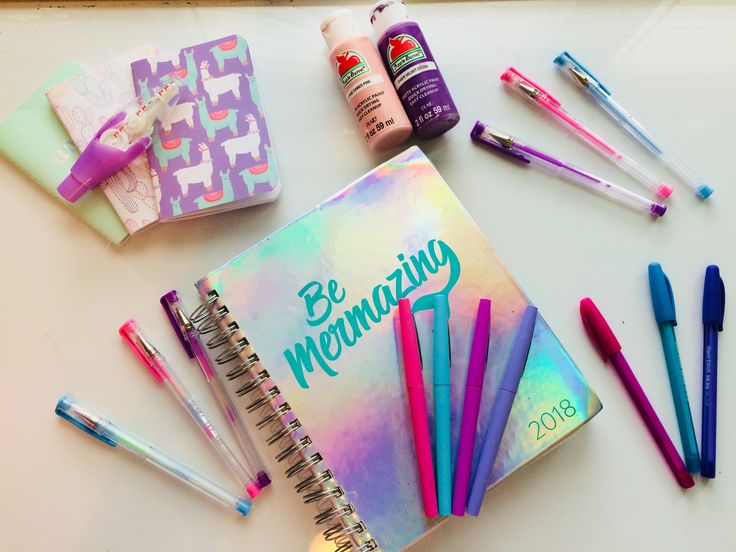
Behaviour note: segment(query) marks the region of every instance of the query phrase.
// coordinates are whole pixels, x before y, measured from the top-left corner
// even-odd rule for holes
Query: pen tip
[[[178,322],[180,326],[186,329],[191,328],[193,324],[190,318],[179,308],[175,308],[175,314]]]

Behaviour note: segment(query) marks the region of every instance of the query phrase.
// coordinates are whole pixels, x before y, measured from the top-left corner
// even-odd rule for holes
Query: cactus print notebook
[[[275,453],[306,502],[315,502],[320,512],[311,550],[335,550],[321,541],[323,531],[347,550],[395,552],[404,549],[442,522],[442,518],[424,518],[407,400],[394,324],[398,298],[411,298],[423,353],[425,388],[430,416],[432,412],[432,296],[441,292],[449,298],[453,443],[458,443],[466,371],[478,300],[484,296],[492,299],[490,348],[479,419],[476,458],[520,318],[530,302],[506,270],[487,241],[425,154],[413,146],[197,282],[200,295],[209,307],[211,320],[201,320],[201,330],[219,326],[232,347],[218,356],[221,371],[235,378],[228,383],[235,402],[244,413],[256,410]],[[601,410],[600,402],[542,316],[538,317],[525,371],[490,479],[492,486],[567,438]],[[532,496],[540,489],[527,489]]]
[[[280,181],[264,115],[260,102],[253,65],[247,42],[240,35],[232,36],[185,48],[172,55],[162,54],[133,62],[131,66],[135,88],[138,95],[147,100],[152,90],[175,79],[182,82],[182,93],[167,120],[157,126],[148,155],[154,186],[157,191],[160,219],[164,221],[191,217],[273,201],[280,193]]]
[[[81,151],[87,146],[99,127],[110,117],[135,99],[131,76],[130,62],[145,57],[156,55],[157,49],[147,46],[137,48],[107,61],[90,70],[59,83],[46,92],[46,97],[75,145]],[[158,204],[150,175],[147,157],[143,154],[99,186],[131,235],[159,221]]]

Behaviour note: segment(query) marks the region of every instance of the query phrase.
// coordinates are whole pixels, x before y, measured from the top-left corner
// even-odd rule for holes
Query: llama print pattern
[[[214,46],[210,48],[210,52],[217,63],[219,71],[223,72],[225,65],[225,60],[230,59],[236,59],[244,66],[249,65],[249,55],[246,41],[241,37],[236,35],[219,41]]]
[[[148,152],[151,174],[155,176],[156,194],[161,220],[194,214],[200,211],[253,197],[273,190],[279,180],[270,146],[270,140],[259,98],[248,46],[243,37],[232,35],[220,39],[182,49],[178,57],[164,56],[139,60],[132,64],[133,81],[139,94],[148,95],[163,84],[179,79],[184,84],[177,103],[166,119],[157,124],[153,137],[153,145]]]
[[[201,160],[199,164],[179,169],[173,173],[179,185],[182,197],[185,198],[189,196],[189,186],[195,184],[202,184],[206,188],[207,192],[212,192],[212,175],[213,171],[212,162],[209,149],[206,144],[202,143],[198,147],[201,154]]]
[[[136,94],[130,68],[131,61],[156,55],[156,49],[143,47],[133,50],[99,65],[88,71],[53,87],[46,93],[49,103],[58,116],[78,150],[84,149],[96,133],[98,128],[114,114],[135,100]],[[130,235],[158,220],[158,206],[150,174],[148,157],[142,154],[128,166],[109,178],[100,187]],[[150,93],[148,83],[144,83],[146,93]],[[152,88],[156,87],[156,80],[151,78]]]
[[[152,145],[151,150],[157,161],[161,171],[166,172],[170,161],[181,158],[186,166],[191,164],[190,155],[191,138],[178,138],[166,141],[162,141],[157,132],[152,135]]]
[[[157,53],[149,56],[146,59],[150,66],[151,72],[154,76],[158,73],[159,64],[171,64],[177,71],[181,67],[180,63],[179,52],[170,52],[166,53],[162,52]]]
[[[223,141],[221,145],[227,154],[231,169],[236,166],[236,162],[238,154],[249,154],[254,162],[260,161],[260,146],[261,142],[260,131],[254,116],[249,113],[245,118],[248,128],[247,132],[245,135]]]
[[[210,193],[195,199],[195,202],[201,211],[202,210],[211,207],[228,203],[233,201],[235,196],[234,190],[230,178],[230,171],[220,171],[219,176],[220,176],[222,191]]]
[[[209,72],[209,61],[205,60],[200,63],[200,70],[204,89],[207,94],[212,105],[217,106],[219,100],[219,96],[227,93],[231,93],[235,96],[236,100],[240,100],[240,81],[243,75],[239,73],[231,73],[218,77],[213,77]]]
[[[253,195],[257,185],[262,184],[266,186],[268,191],[272,190],[279,177],[278,176],[275,161],[272,150],[270,146],[266,146],[266,163],[258,165],[242,170],[239,174],[244,183],[249,197]]]

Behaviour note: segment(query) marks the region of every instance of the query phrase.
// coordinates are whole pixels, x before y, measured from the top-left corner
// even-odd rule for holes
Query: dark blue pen
[[[722,331],[725,308],[725,287],[719,273],[719,266],[711,265],[706,269],[703,299],[702,317],[704,329],[703,356],[702,432],[702,441],[701,476],[708,478],[715,478],[716,452],[716,428],[717,382],[718,332]]]

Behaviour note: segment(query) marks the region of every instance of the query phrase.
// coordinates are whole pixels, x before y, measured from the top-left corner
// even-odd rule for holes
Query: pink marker
[[[401,341],[407,392],[411,413],[416,455],[424,506],[425,517],[438,517],[438,507],[433,460],[431,446],[424,386],[422,374],[422,363],[417,333],[409,299],[404,298],[398,301]]]
[[[459,441],[452,502],[452,513],[457,516],[463,516],[465,512],[470,480],[474,446],[477,432],[477,423],[487,361],[490,335],[491,299],[481,299],[479,303],[468,365],[466,380],[462,422]]]
[[[562,107],[560,102],[545,90],[511,66],[501,75],[500,79],[525,98],[551,115],[578,138],[604,157],[616,165],[641,184],[663,198],[669,197],[674,189],[667,184],[659,181],[647,170],[613,146],[609,144],[566,112]]]
[[[119,333],[136,355],[159,383],[164,383],[181,404],[224,462],[242,484],[244,488],[252,498],[260,491],[259,487],[254,483],[257,479],[253,474],[249,474],[220,435],[178,377],[168,364],[166,360],[159,352],[141,333],[135,321],[131,319],[125,322],[119,329]]]

